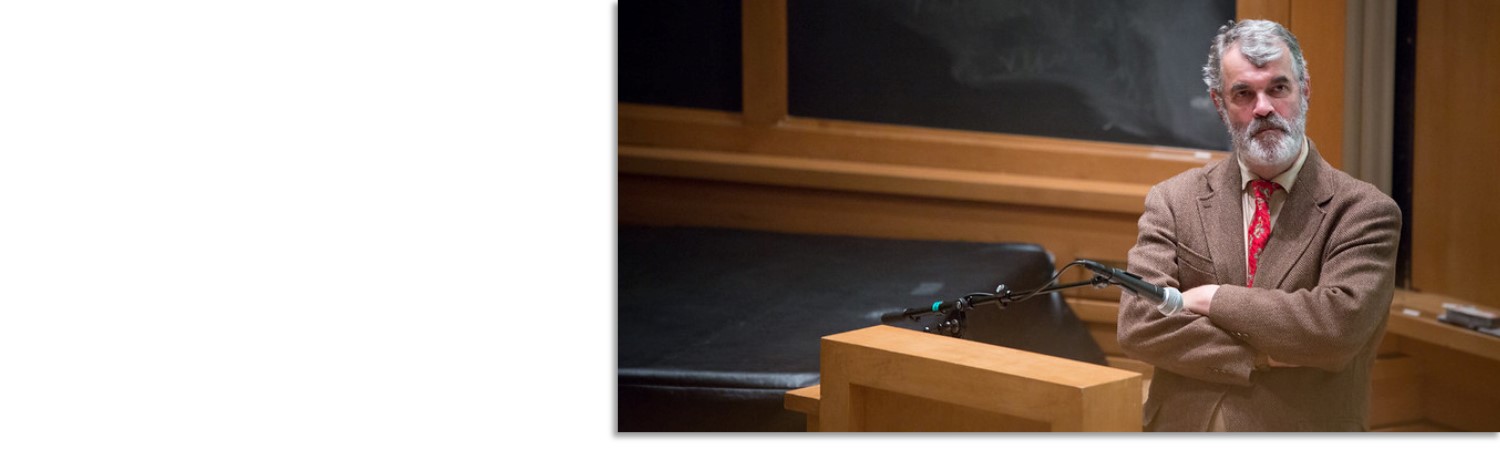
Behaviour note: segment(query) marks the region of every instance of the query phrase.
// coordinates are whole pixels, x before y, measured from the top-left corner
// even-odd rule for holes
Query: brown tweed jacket
[[[1147,431],[1205,431],[1215,404],[1219,404],[1227,431],[1367,431],[1371,366],[1387,319],[1394,288],[1394,267],[1400,235],[1401,215],[1395,202],[1372,186],[1329,166],[1311,145],[1309,155],[1263,249],[1255,288],[1246,288],[1241,174],[1233,157],[1185,172],[1151,188],[1140,220],[1138,241],[1129,253],[1129,271],[1153,283],[1187,289],[1208,284],[1223,284],[1214,297],[1210,317],[1185,312],[1166,318],[1147,302],[1127,292],[1121,299],[1117,336],[1125,354],[1156,366],[1144,412],[1144,424]],[[1256,368],[1261,352],[1296,368]]]

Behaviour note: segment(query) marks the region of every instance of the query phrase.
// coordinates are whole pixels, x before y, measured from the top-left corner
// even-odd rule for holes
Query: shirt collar
[[[1308,141],[1304,135],[1298,158],[1293,165],[1287,170],[1270,180],[1281,186],[1286,192],[1290,193],[1296,180],[1297,176],[1304,164],[1308,153]],[[1249,169],[1247,165],[1236,156],[1235,160],[1238,164],[1240,171],[1242,183],[1242,190],[1247,189],[1249,184],[1252,180],[1259,179]]]

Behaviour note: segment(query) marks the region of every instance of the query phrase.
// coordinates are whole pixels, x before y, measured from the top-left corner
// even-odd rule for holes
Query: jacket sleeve
[[[1355,200],[1343,211],[1333,211],[1328,219],[1334,220],[1330,235],[1324,246],[1316,287],[1292,292],[1225,285],[1216,292],[1210,315],[1215,325],[1235,335],[1280,362],[1340,372],[1372,341],[1387,319],[1394,290],[1394,266],[1400,237],[1401,214],[1394,202],[1384,195],[1370,194],[1368,199]],[[1305,257],[1314,256],[1317,249],[1308,249]]]
[[[1249,386],[1249,377],[1255,367],[1256,349],[1220,328],[1207,317],[1186,311],[1169,317],[1158,312],[1152,304],[1126,291],[1121,297],[1118,321],[1118,340],[1126,355],[1177,374],[1210,382]],[[1180,267],[1177,255],[1177,220],[1162,186],[1158,185],[1148,193],[1144,212],[1139,221],[1138,241],[1128,254],[1129,271],[1154,284],[1186,289],[1180,283],[1182,270],[1196,270],[1190,267]]]

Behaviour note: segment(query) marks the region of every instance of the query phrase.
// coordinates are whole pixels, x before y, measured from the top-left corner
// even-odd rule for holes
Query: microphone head
[[[1167,317],[1181,312],[1184,308],[1181,292],[1175,288],[1162,286],[1163,299],[1161,303],[1157,304],[1157,310]]]

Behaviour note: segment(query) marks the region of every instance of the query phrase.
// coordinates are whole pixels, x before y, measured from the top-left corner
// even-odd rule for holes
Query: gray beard
[[[1280,116],[1274,115],[1255,119],[1243,129],[1230,129],[1233,149],[1244,161],[1247,166],[1288,169],[1300,152],[1305,131],[1306,111],[1305,99],[1297,118],[1289,122]],[[1279,129],[1283,131],[1280,137],[1271,140],[1253,138],[1256,133],[1268,129]]]

